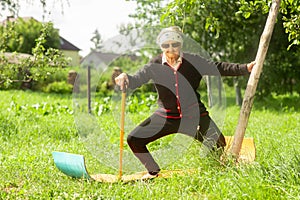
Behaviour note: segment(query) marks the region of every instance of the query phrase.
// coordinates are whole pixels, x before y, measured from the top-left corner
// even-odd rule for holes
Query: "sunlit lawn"
[[[299,96],[269,98],[263,101],[255,100],[246,133],[246,137],[254,137],[257,153],[255,163],[237,166],[232,163],[221,163],[213,156],[208,156],[200,159],[199,152],[200,143],[193,143],[176,162],[171,163],[165,168],[196,169],[194,174],[187,176],[178,176],[168,179],[156,179],[149,182],[115,183],[111,184],[95,182],[84,180],[73,179],[64,175],[55,167],[51,153],[55,151],[65,151],[85,155],[87,167],[91,173],[117,173],[117,169],[107,166],[108,158],[96,159],[81,139],[74,120],[72,96],[18,91],[0,91],[1,98],[0,103],[1,108],[0,115],[0,199],[7,199],[135,199],[300,199],[300,148],[299,144],[300,136],[300,109]],[[224,135],[233,135],[236,127],[240,108],[232,102],[233,97],[228,97],[226,115],[223,129]],[[116,138],[114,142],[118,142],[118,130],[111,125],[111,119],[107,119],[106,129],[112,128]],[[101,115],[102,121],[106,115]]]

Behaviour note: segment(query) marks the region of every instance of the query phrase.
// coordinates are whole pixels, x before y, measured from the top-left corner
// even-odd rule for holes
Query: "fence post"
[[[91,114],[91,68],[89,65],[87,68],[87,95],[88,99],[87,97],[88,101],[88,113]]]

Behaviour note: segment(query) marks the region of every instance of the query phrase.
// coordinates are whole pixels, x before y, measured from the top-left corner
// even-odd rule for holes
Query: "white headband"
[[[157,39],[157,43],[160,45],[166,42],[171,40],[173,41],[180,42],[182,45],[183,41],[181,34],[178,33],[174,31],[168,31],[160,35],[159,36]]]

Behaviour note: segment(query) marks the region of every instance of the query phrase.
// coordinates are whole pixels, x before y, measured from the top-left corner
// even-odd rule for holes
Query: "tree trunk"
[[[236,105],[241,106],[242,104],[242,99],[241,90],[238,77],[234,77],[234,84],[236,96]]]
[[[252,107],[255,93],[265,58],[269,45],[276,20],[278,12],[280,5],[280,0],[273,0],[266,23],[264,30],[261,36],[258,50],[255,61],[256,61],[256,64],[252,71],[248,81],[240,114],[238,123],[234,137],[234,140],[230,151],[234,156],[238,157],[240,152],[248,121]]]
[[[218,78],[218,95],[219,103],[218,101],[219,105],[222,105],[222,100],[223,102],[222,95],[222,80],[221,76],[216,77]]]

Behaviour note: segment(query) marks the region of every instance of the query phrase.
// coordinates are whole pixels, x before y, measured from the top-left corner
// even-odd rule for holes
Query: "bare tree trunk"
[[[234,77],[234,85],[236,97],[236,105],[241,106],[242,104],[242,99],[241,90],[239,82],[238,77]]]
[[[222,105],[222,100],[223,102],[222,95],[222,80],[221,76],[217,76],[218,80],[218,95],[219,103],[218,101],[219,105]]]
[[[87,89],[88,105],[88,113],[91,114],[91,66],[88,66],[87,69]]]
[[[263,66],[263,65],[272,35],[278,12],[280,5],[280,0],[273,0],[266,23],[264,30],[261,36],[258,50],[255,61],[256,61],[256,64],[252,71],[248,81],[240,114],[238,123],[234,137],[234,140],[230,151],[234,156],[238,157],[241,149],[242,144],[249,118],[253,103],[254,97],[259,79]]]
[[[205,77],[207,85],[208,104],[208,105],[211,109],[214,105],[219,104],[221,105],[223,100],[222,97],[222,81],[221,76],[211,77],[213,76],[207,76]],[[217,91],[216,91],[212,88],[217,88]]]

